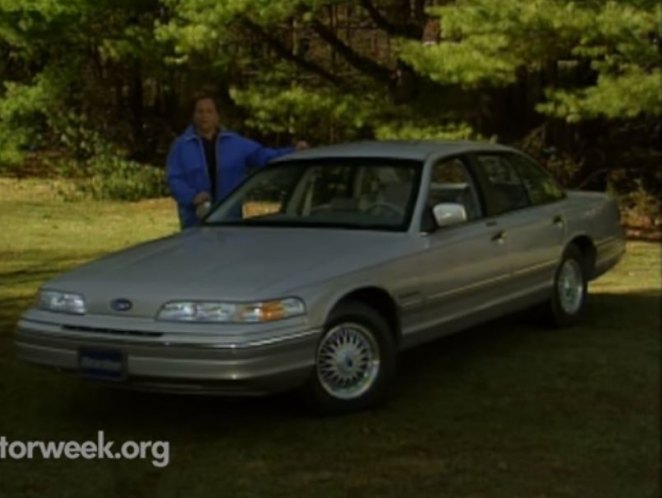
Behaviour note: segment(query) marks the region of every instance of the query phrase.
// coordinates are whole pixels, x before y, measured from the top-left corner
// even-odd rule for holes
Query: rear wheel
[[[567,326],[578,322],[583,316],[586,309],[588,294],[588,283],[586,263],[584,256],[577,246],[571,244],[564,253],[555,275],[553,294],[548,305],[548,314],[550,323],[558,327]]]
[[[362,409],[372,405],[383,399],[387,387],[395,372],[396,349],[390,327],[382,316],[370,307],[358,302],[349,302],[339,305],[331,314],[317,348],[314,371],[306,386],[307,395],[316,407],[327,413],[341,413]]]

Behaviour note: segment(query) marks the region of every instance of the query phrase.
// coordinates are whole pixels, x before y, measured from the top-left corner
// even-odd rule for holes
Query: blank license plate
[[[80,348],[78,352],[78,360],[79,372],[82,376],[105,380],[118,381],[123,381],[126,377],[126,358],[122,351],[109,349]]]

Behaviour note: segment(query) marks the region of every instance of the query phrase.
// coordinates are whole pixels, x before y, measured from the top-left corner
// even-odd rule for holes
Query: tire
[[[383,400],[390,382],[395,374],[396,356],[396,347],[392,332],[386,320],[374,309],[360,302],[347,302],[341,304],[331,313],[317,347],[314,370],[304,389],[308,400],[319,413],[326,414],[338,414],[360,410],[374,405]]]
[[[578,247],[570,244],[565,250],[555,274],[553,292],[547,307],[548,323],[553,326],[560,328],[578,323],[583,317],[586,311],[588,298],[588,284],[586,260]]]

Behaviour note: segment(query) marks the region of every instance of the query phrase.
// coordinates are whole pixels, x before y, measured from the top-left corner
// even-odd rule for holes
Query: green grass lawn
[[[200,398],[132,393],[106,389],[70,376],[16,362],[12,340],[14,325],[40,284],[57,273],[109,251],[177,230],[173,203],[169,199],[136,203],[85,202],[67,203],[57,200],[41,182],[0,180],[0,434],[11,440],[94,440],[99,429],[113,440],[168,440],[171,444],[171,463],[161,471],[146,461],[0,461],[0,497],[80,496],[165,497],[500,497],[507,498],[580,497],[651,498],[659,496],[660,438],[660,250],[652,244],[632,243],[618,268],[591,285],[592,305],[584,326],[557,331],[543,329],[518,316],[493,322],[403,354],[390,402],[375,410],[337,418],[318,418],[310,415],[296,397],[288,395],[257,399]]]

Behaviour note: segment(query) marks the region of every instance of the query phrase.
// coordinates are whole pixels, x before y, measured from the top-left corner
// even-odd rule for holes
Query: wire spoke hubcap
[[[572,259],[568,259],[563,264],[561,268],[557,284],[557,292],[560,305],[564,312],[571,314],[576,313],[580,308],[583,300],[584,288],[582,270],[578,262]]]
[[[317,375],[321,385],[327,393],[336,398],[348,400],[358,398],[370,389],[378,376],[380,362],[378,345],[373,335],[367,328],[355,323],[343,323],[329,330],[320,343],[317,354]]]

